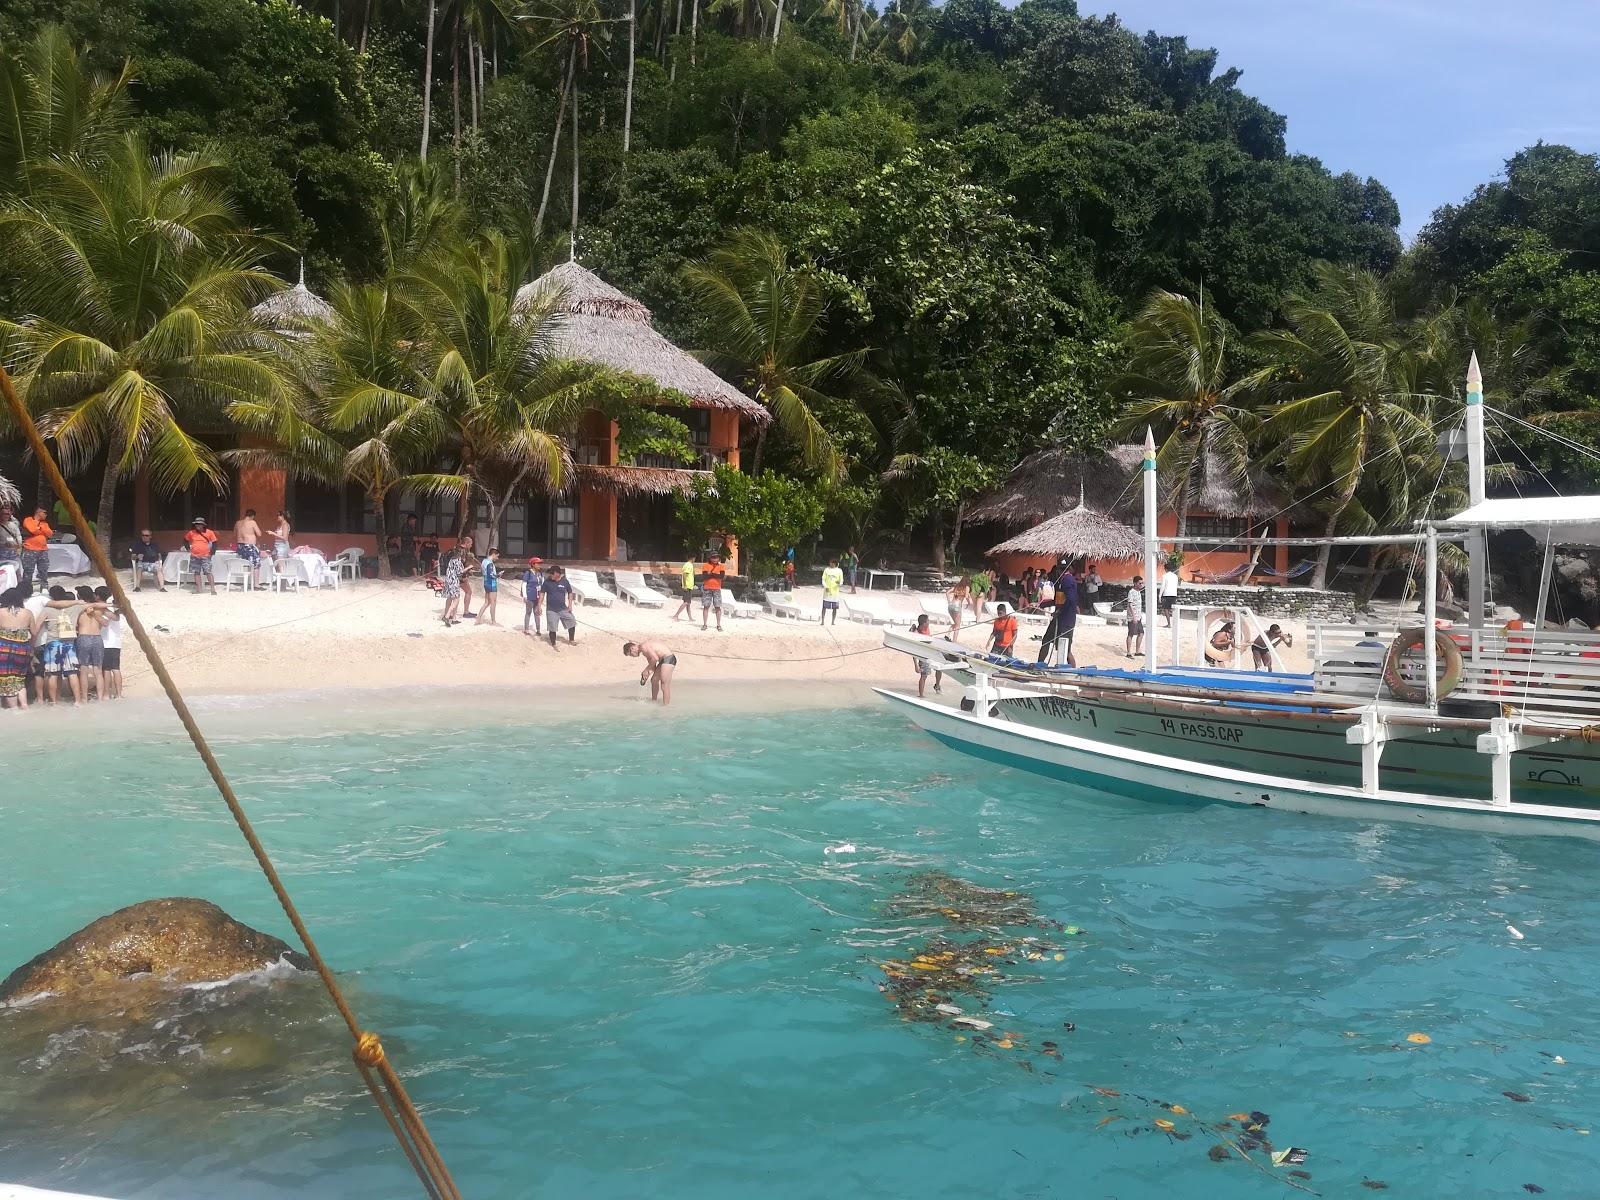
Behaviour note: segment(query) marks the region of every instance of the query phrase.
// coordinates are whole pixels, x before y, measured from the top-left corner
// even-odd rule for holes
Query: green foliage
[[[663,459],[679,465],[686,465],[695,461],[696,455],[691,443],[691,431],[686,423],[664,411],[639,404],[631,404],[621,408],[617,413],[619,462],[628,463],[641,456]]]
[[[818,533],[825,515],[825,491],[816,484],[770,472],[756,478],[720,465],[712,475],[697,478],[690,492],[676,497],[676,518],[696,544],[723,534],[732,535],[752,556],[754,574],[775,569],[786,549]]]

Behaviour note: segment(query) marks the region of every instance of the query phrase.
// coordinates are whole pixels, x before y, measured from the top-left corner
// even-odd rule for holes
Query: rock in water
[[[210,901],[191,898],[166,898],[140,902],[98,919],[16,969],[0,985],[0,1002],[16,1001],[43,993],[65,995],[113,984],[144,973],[177,984],[215,982],[272,965],[282,959],[305,970],[310,962],[280,939],[238,922]]]

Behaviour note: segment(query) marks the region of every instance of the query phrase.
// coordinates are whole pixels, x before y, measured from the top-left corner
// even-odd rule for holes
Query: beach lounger
[[[673,597],[649,587],[642,572],[617,570],[615,574],[617,590],[623,599],[636,605],[656,607],[663,607],[673,602]]]
[[[723,607],[733,617],[738,618],[755,619],[761,616],[764,610],[761,605],[739,600],[725,593],[723,600]]]
[[[885,603],[872,600],[862,593],[855,596],[841,596],[841,606],[847,620],[875,625],[895,623],[897,617],[887,607]]]
[[[1128,620],[1126,610],[1120,605],[1108,602],[1094,602],[1093,606],[1094,612],[1109,624],[1126,624]]]
[[[593,603],[608,607],[613,603],[616,595],[603,587],[594,571],[577,569],[568,569],[565,575],[582,602]]]
[[[767,605],[774,616],[798,620],[816,620],[820,615],[820,611],[799,604],[791,593],[768,592],[767,597]]]

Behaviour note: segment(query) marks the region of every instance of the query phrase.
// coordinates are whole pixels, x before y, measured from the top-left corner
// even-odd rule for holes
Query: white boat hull
[[[1338,816],[1373,817],[1502,832],[1558,834],[1600,838],[1600,810],[1541,804],[1494,804],[1486,800],[1380,789],[1375,791],[1241,770],[1094,740],[1006,720],[980,716],[885,689],[875,690],[896,709],[942,742],[964,752],[1045,775],[1143,799],[1218,802]]]

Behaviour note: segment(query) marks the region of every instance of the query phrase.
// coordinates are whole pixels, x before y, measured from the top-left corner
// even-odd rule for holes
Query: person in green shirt
[[[696,592],[695,581],[696,570],[694,561],[688,560],[683,563],[680,569],[680,591],[682,599],[679,609],[674,613],[674,621],[678,620],[684,613],[689,613],[692,621],[692,615],[691,606]]]
[[[826,623],[830,610],[832,613],[832,623],[836,625],[838,612],[840,605],[840,595],[844,582],[844,572],[840,569],[838,557],[830,558],[828,567],[822,572],[822,585],[824,594],[821,618]]]
[[[857,575],[859,567],[859,558],[853,545],[848,548],[840,561],[840,565],[847,579],[851,594],[857,594]]]

